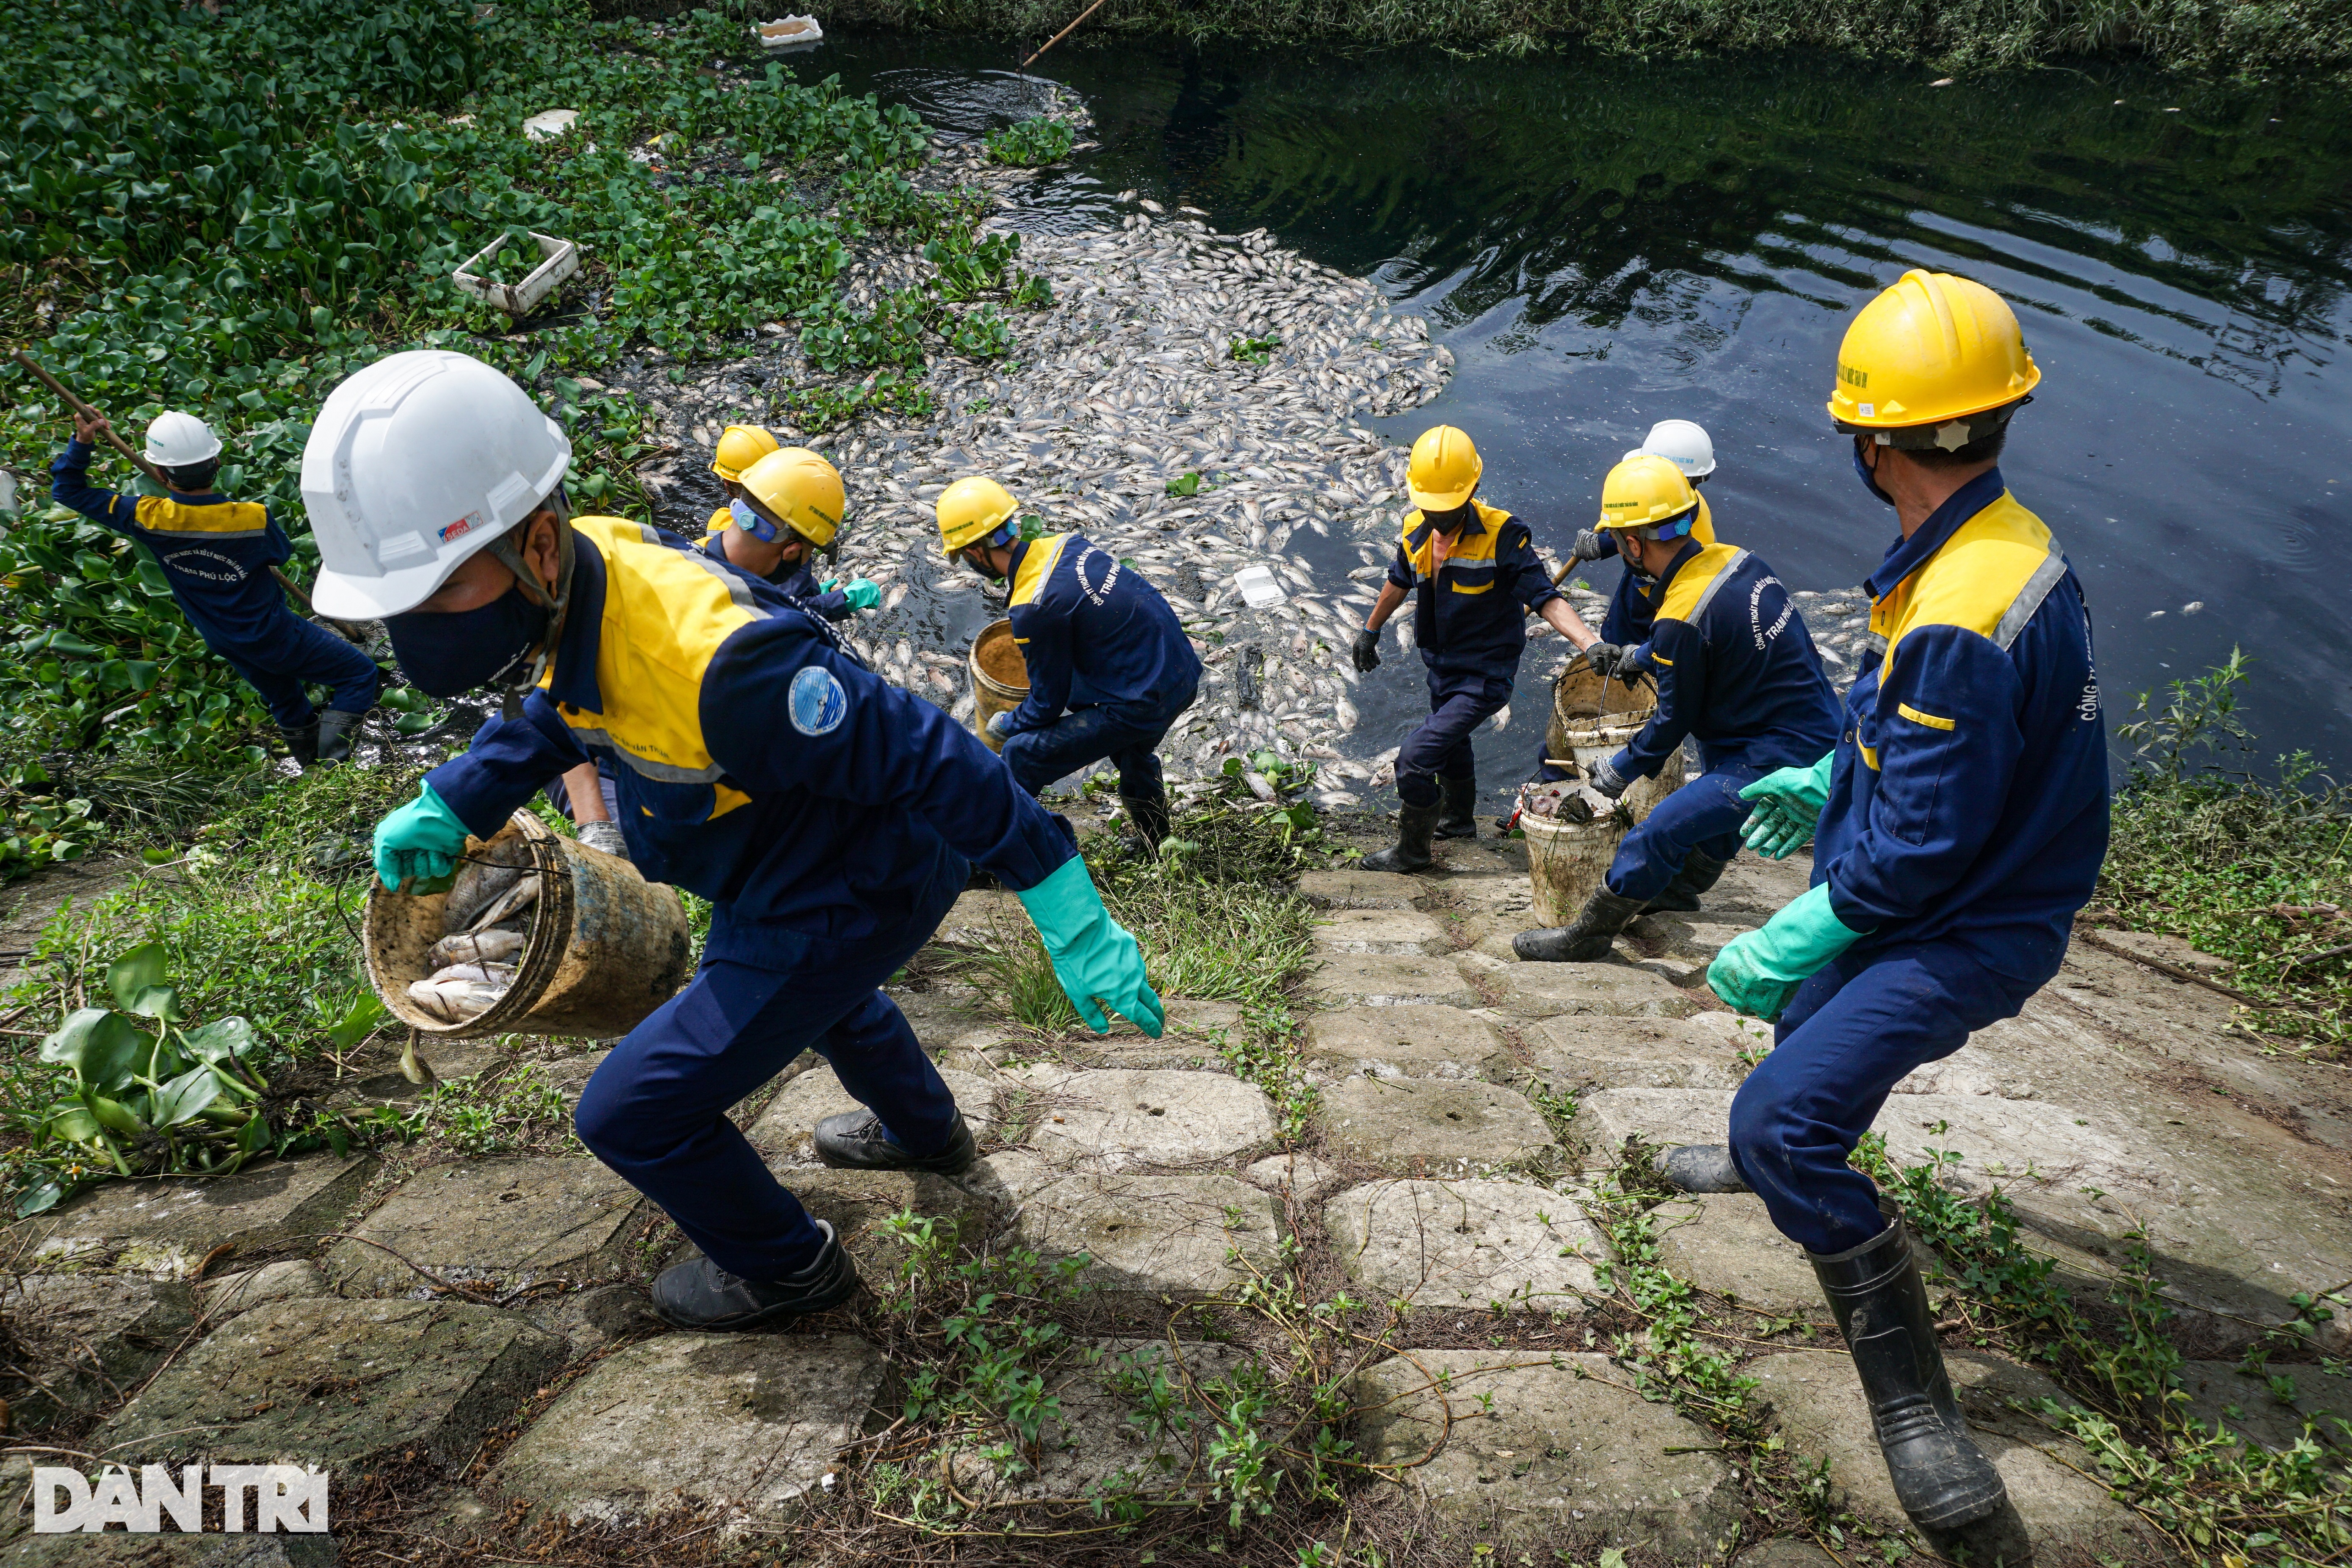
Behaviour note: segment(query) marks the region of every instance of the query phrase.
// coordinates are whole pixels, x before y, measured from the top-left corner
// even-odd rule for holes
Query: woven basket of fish
[[[489,840],[470,840],[453,886],[444,894],[403,894],[374,885],[367,903],[362,933],[370,981],[393,1014],[429,1037],[465,1037],[499,1034],[607,1038],[625,1034],[684,985],[691,972],[691,935],[682,903],[674,888],[645,881],[631,863],[559,835],[527,810],[520,810]]]

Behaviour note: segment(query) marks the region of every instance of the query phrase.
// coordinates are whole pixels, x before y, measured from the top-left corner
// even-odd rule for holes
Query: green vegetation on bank
[[[1798,0],[1650,0],[1628,5],[1601,0],[1111,0],[1086,24],[1098,34],[1119,31],[1381,44],[1422,43],[1523,53],[1573,40],[1622,54],[1655,55],[1712,50],[1828,48],[1860,55],[1925,59],[1955,69],[2034,65],[2063,57],[2137,58],[2166,68],[2223,75],[2307,73],[2341,77],[2352,71],[2352,11],[2329,0],[1878,0],[1862,5],[1824,5]],[[845,0],[828,11],[827,21],[1051,34],[1080,9],[1055,0]],[[608,14],[654,8],[661,0],[596,0]]]

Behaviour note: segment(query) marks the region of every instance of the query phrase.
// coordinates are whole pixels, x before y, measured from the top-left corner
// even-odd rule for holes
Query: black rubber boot
[[[1475,817],[1476,789],[1475,777],[1457,779],[1441,776],[1438,782],[1441,793],[1441,815],[1434,829],[1435,837],[1476,839],[1477,828]]]
[[[1744,1193],[1750,1190],[1733,1162],[1730,1151],[1727,1145],[1684,1145],[1668,1150],[1659,1163],[1663,1178],[1677,1191],[1695,1194]]]
[[[974,1138],[961,1113],[948,1143],[937,1153],[920,1157],[887,1137],[881,1121],[872,1110],[863,1109],[822,1119],[814,1129],[814,1144],[821,1163],[828,1167],[848,1169],[916,1171],[952,1176],[967,1171],[978,1160]]]
[[[1646,911],[1695,912],[1701,909],[1700,898],[1717,884],[1728,864],[1696,848],[1686,855],[1682,866],[1664,889],[1646,905]]]
[[[1643,911],[1643,903],[1612,893],[1604,885],[1591,895],[1571,926],[1523,931],[1513,938],[1514,952],[1523,960],[1533,962],[1595,962],[1609,956],[1614,937]]]
[[[1919,1268],[1906,1228],[1897,1216],[1879,1237],[1849,1251],[1825,1257],[1807,1254],[1857,1368],[1895,1491],[1908,1516],[1924,1530],[1948,1531],[1982,1521],[2003,1508],[2006,1489],[1999,1472],[1970,1438],[1947,1372]]]
[[[292,758],[306,771],[317,762],[320,733],[320,721],[315,718],[309,723],[299,727],[278,726]]]
[[[1164,794],[1153,796],[1132,796],[1122,794],[1118,798],[1132,830],[1125,838],[1130,856],[1139,858],[1156,858],[1160,846],[1169,832],[1170,820],[1168,803]]]
[[[1430,842],[1441,811],[1438,805],[1417,806],[1408,803],[1401,805],[1398,822],[1398,843],[1391,848],[1365,856],[1360,863],[1362,869],[1387,872],[1410,872],[1424,868],[1434,863]]]
[[[352,750],[353,735],[365,715],[330,709],[320,712],[315,723],[317,740],[316,761],[323,764],[339,763],[349,760]]]
[[[705,1257],[667,1268],[656,1279],[651,1293],[655,1310],[663,1320],[676,1328],[709,1331],[750,1329],[784,1319],[826,1310],[850,1300],[861,1284],[855,1264],[827,1221],[815,1220],[825,1239],[817,1258],[803,1270],[777,1281],[753,1281],[730,1274]]]

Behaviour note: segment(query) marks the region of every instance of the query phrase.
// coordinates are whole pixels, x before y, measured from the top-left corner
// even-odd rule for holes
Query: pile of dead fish
[[[519,839],[483,849],[463,862],[445,902],[445,934],[431,948],[432,974],[409,985],[408,995],[418,1006],[445,1023],[461,1023],[479,1016],[508,993],[516,973],[516,963],[526,946],[540,892],[540,874],[532,868],[528,844]]]
[[[1531,781],[1519,786],[1516,801],[1518,815],[1551,821],[1580,825],[1620,812],[1621,806],[1578,778],[1553,782]]]

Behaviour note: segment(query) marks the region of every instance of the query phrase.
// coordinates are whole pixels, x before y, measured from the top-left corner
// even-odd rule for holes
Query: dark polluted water
[[[2054,68],[1932,88],[1926,69],[1885,69],[1824,56],[1638,63],[1579,55],[1462,60],[1435,51],[1326,52],[1287,47],[1207,47],[1120,37],[1055,49],[1034,67],[1086,96],[1101,145],[1033,187],[1024,225],[1093,226],[1122,189],[1205,209],[1220,228],[1267,228],[1309,258],[1371,279],[1454,350],[1460,368],[1440,399],[1381,427],[1401,443],[1439,419],[1468,427],[1486,457],[1485,497],[1518,513],[1557,551],[1596,513],[1601,475],[1659,418],[1692,417],[1711,430],[1721,467],[1708,492],[1722,536],[1760,552],[1794,588],[1858,584],[1894,537],[1893,516],[1863,490],[1823,411],[1836,342],[1852,311],[1909,266],[1960,272],[1994,286],[2015,304],[2045,380],[2014,426],[2004,475],[2064,545],[2091,597],[2111,731],[2142,692],[2204,671],[2241,646],[2254,661],[2242,711],[2264,757],[2302,748],[2332,768],[2352,767],[2352,578],[2339,563],[2352,542],[2352,100],[2314,88],[2200,85],[2126,68]],[[910,106],[944,132],[971,136],[1031,111],[1015,47],[1001,39],[853,35],[798,68]],[[1389,645],[1389,664],[1364,686],[1351,751],[1391,747],[1423,707],[1417,660]],[[1524,770],[1535,728],[1480,733],[1481,780],[1491,789]],[[1535,658],[1523,669],[1519,706],[1541,711]]]

